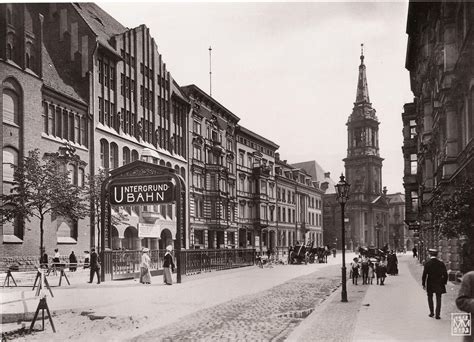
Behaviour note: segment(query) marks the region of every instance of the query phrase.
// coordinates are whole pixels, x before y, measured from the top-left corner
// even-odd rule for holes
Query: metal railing
[[[181,251],[182,274],[185,275],[191,275],[206,272],[223,270],[254,265],[255,263],[256,253],[255,249],[208,249],[204,250],[185,250]]]
[[[202,249],[198,250],[180,250],[181,264],[181,275],[192,275],[206,272],[223,270],[254,265],[255,261],[256,253],[255,249]],[[106,280],[113,280],[139,277],[141,258],[141,251],[137,250],[120,250],[118,251],[106,251],[103,257],[102,264],[104,268]],[[163,269],[163,261],[166,250],[150,250],[151,265],[150,271],[155,274],[159,274]],[[173,252],[176,264],[176,252]]]

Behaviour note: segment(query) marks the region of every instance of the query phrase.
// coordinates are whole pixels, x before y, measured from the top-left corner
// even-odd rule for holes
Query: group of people
[[[358,278],[362,275],[362,284],[373,284],[373,279],[376,278],[376,285],[384,285],[385,280],[387,275],[387,264],[385,259],[371,258],[364,256],[354,257],[350,265],[350,277],[354,285],[358,285]]]
[[[145,284],[151,284],[151,260],[148,248],[143,248],[142,253],[140,267],[140,283]],[[163,280],[164,284],[168,285],[172,285],[172,272],[174,272],[175,266],[171,252],[172,252],[173,248],[170,244],[166,249],[163,262]]]

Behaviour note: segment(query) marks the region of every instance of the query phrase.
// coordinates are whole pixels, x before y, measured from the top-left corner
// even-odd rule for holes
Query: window
[[[9,89],[4,89],[3,94],[3,122],[8,122],[12,123],[19,124],[19,98],[16,93]]]
[[[76,176],[76,169],[74,165],[68,163],[67,168],[69,180],[71,184],[75,184]]]
[[[193,121],[193,132],[197,133],[197,134],[201,135],[201,124],[199,122],[195,121]]]
[[[118,147],[115,143],[111,143],[110,146],[110,162],[109,166],[112,170],[113,169],[118,167]]]
[[[108,143],[106,140],[102,139],[100,142],[100,164],[102,168],[108,169],[109,167],[109,159],[108,161],[109,155],[109,148]]]
[[[130,150],[128,147],[124,147],[123,150],[123,165],[125,165],[129,163],[130,163],[130,157],[131,159]]]
[[[3,149],[3,182],[12,182],[14,179],[14,168],[18,163],[18,153],[15,149],[8,147],[7,147]]]
[[[416,120],[411,120],[409,121],[410,129],[410,139],[413,139],[416,135]]]
[[[417,154],[410,154],[410,174],[412,175],[416,175],[417,173]]]
[[[416,213],[417,211],[418,213],[418,192],[416,191],[411,191],[411,204],[412,212]]]
[[[79,187],[83,187],[85,183],[85,173],[84,169],[80,168],[78,170],[77,184]]]

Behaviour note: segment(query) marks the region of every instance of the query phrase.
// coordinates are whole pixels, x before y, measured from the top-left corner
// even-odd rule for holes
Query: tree
[[[437,189],[433,195],[432,215],[434,227],[438,233],[447,238],[458,238],[462,236],[467,236],[470,240],[474,240],[474,233],[473,229],[474,219],[474,185],[470,179],[464,179],[456,185],[452,194],[447,196],[445,189]]]
[[[44,220],[49,215],[56,217],[65,217],[75,221],[87,217],[87,207],[82,189],[71,183],[67,169],[67,162],[74,158],[74,151],[68,151],[63,157],[57,153],[45,155],[45,159],[41,160],[39,150],[35,149],[20,160],[14,171],[14,183],[9,194],[1,194],[1,217],[0,222],[4,223],[18,218],[30,220],[33,216],[39,219],[40,237],[40,254],[44,252]]]
[[[101,168],[95,176],[89,175],[88,174],[86,186],[87,198],[89,202],[90,217],[93,218],[99,240],[100,242],[101,226],[101,190],[103,182],[106,180],[107,176],[105,169]],[[119,209],[115,214],[116,215],[111,215],[111,225],[117,225],[122,223],[128,221],[128,217],[122,213]],[[107,215],[106,217],[106,226],[107,224]]]

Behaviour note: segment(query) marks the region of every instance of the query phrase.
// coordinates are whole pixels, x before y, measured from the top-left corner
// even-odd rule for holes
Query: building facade
[[[276,180],[276,198],[278,242],[278,247],[282,255],[287,255],[289,247],[310,242],[314,242],[314,246],[318,247],[323,245],[323,230],[322,209],[323,203],[322,199],[324,191],[319,182],[315,181],[304,169],[291,165],[285,160],[281,160],[278,153],[276,159],[275,182]]]
[[[473,147],[474,143],[474,77],[472,63],[474,55],[474,35],[472,31],[472,25],[474,17],[474,4],[467,1],[452,2],[443,1],[434,3],[409,2],[407,25],[408,42],[407,47],[406,67],[410,73],[410,84],[414,97],[414,101],[405,105],[402,113],[404,142],[403,151],[405,162],[404,182],[406,198],[406,221],[419,237],[420,257],[425,258],[427,248],[441,248],[441,256],[453,274],[464,265],[470,264],[464,270],[472,269],[472,241],[463,241],[463,250],[457,239],[446,240],[435,231],[432,212],[433,194],[440,191],[446,196],[450,196],[463,179],[474,179]]]
[[[185,179],[187,175],[187,121],[189,102],[169,73],[147,28],[143,25],[134,29],[127,29],[93,3],[46,4],[3,4],[0,8],[1,63],[3,140],[2,190],[7,192],[13,179],[10,165],[15,164],[32,149],[39,148],[42,154],[58,152],[66,145],[73,149],[80,158],[76,164],[67,166],[73,182],[81,186],[101,169],[108,171],[140,158],[173,168]],[[125,223],[112,227],[112,248],[136,249],[145,246],[152,248],[162,248],[176,237],[175,210],[172,205],[113,208],[128,217]],[[47,220],[45,230],[46,252],[58,247],[63,256],[74,250],[78,256],[99,242],[93,217],[75,223],[62,218]],[[24,229],[38,224],[33,221],[7,224],[2,227],[2,256],[17,255],[40,255],[32,246],[37,246],[39,234],[36,229]]]
[[[236,140],[235,130],[239,118],[195,85],[190,85],[182,88],[190,100],[192,107],[191,116],[189,120],[189,185],[189,202],[190,224],[189,228],[190,240],[190,248],[235,248],[239,243],[238,239],[239,231],[237,216],[237,199]]]
[[[411,251],[414,246],[414,242],[413,231],[410,231],[408,225],[405,224],[405,195],[401,193],[397,193],[393,194],[388,194],[387,197],[389,205],[389,245],[395,250],[400,251],[404,250],[407,251]]]
[[[238,124],[236,131],[237,173],[237,189],[239,234],[238,243],[241,248],[251,247],[263,252],[270,250],[276,251],[277,241],[276,193],[275,176],[275,155],[279,146],[269,140]]]

